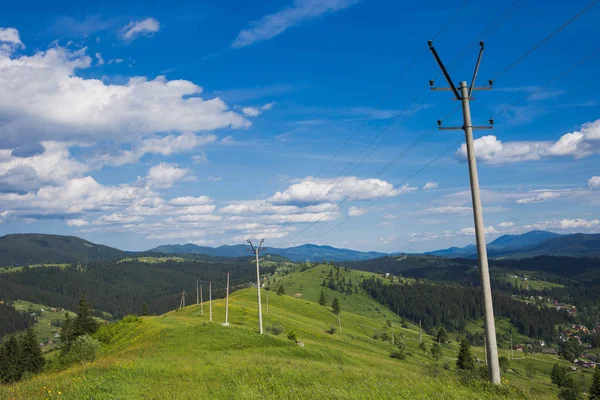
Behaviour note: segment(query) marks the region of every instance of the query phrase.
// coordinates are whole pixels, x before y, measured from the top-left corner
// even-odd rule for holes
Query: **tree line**
[[[446,283],[417,282],[410,284],[384,284],[381,279],[372,277],[363,281],[363,287],[369,295],[403,317],[415,321],[421,321],[423,326],[427,330],[437,326],[442,326],[449,330],[462,332],[469,321],[481,319],[483,315],[482,299],[481,290],[476,287],[469,287]],[[533,305],[514,300],[504,294],[494,293],[493,299],[495,315],[499,317],[506,317],[524,335],[545,340],[549,342],[556,342],[557,337],[556,325],[570,322],[571,318],[567,313],[553,309],[541,309]]]
[[[14,309],[14,306],[3,303],[5,302],[0,302],[0,338],[8,334],[25,330],[34,324],[35,318],[28,313]]]

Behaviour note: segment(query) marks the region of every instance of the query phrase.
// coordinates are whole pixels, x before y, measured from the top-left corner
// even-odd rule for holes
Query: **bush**
[[[337,330],[335,326],[332,325],[327,331],[326,329],[326,332],[332,335],[336,333]]]
[[[95,360],[97,351],[101,346],[99,341],[93,338],[86,334],[78,337],[74,340],[73,344],[68,354],[72,357],[73,361],[84,362],[91,362]]]
[[[432,378],[436,378],[442,373],[442,369],[440,367],[438,363],[429,363],[425,368],[425,372],[428,376]]]
[[[290,331],[287,336],[289,340],[296,342],[298,341],[298,337],[295,331]]]
[[[397,350],[395,350],[390,353],[390,357],[393,358],[397,359],[404,360],[407,358],[407,354],[403,351]]]
[[[265,327],[267,328],[265,328],[267,332],[273,335],[279,335],[283,333],[284,329],[283,325],[277,322],[274,323],[272,324]]]
[[[499,361],[499,366],[503,374],[506,374],[510,366],[510,362],[508,358],[505,356],[501,356],[498,361]]]

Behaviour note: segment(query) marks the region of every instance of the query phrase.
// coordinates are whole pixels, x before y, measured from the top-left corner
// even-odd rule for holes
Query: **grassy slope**
[[[188,398],[241,399],[284,398],[373,399],[388,398],[427,399],[498,398],[493,393],[480,388],[466,387],[457,382],[453,372],[447,372],[435,379],[428,378],[424,369],[432,360],[418,351],[418,330],[412,325],[407,329],[399,328],[397,316],[363,295],[341,295],[343,334],[326,334],[324,330],[337,323],[337,318],[329,309],[309,300],[318,298],[322,273],[328,273],[330,267],[316,267],[310,270],[284,276],[282,280],[291,294],[302,291],[304,299],[270,293],[268,314],[263,302],[265,326],[278,322],[286,328],[281,336],[257,335],[256,292],[252,289],[239,290],[230,297],[230,328],[219,326],[224,319],[224,300],[214,301],[213,324],[208,321],[208,304],[204,308],[204,316],[200,316],[200,307],[195,305],[157,317],[145,317],[140,324],[130,324],[117,340],[103,349],[98,360],[91,364],[74,366],[65,371],[40,375],[10,388],[0,387],[0,398],[47,398],[50,389],[53,398],[74,399],[141,399]],[[507,376],[512,386],[521,388],[532,398],[554,398],[556,391],[549,383],[549,373],[555,360],[539,355],[537,360],[514,360]],[[407,350],[414,354],[405,362],[388,358],[394,346],[372,338],[373,333],[391,329],[386,327],[386,319],[395,321],[394,330],[406,334]],[[456,343],[443,345],[445,359],[454,369],[454,358],[458,351]],[[538,373],[533,383],[525,379],[524,364],[531,364]],[[298,347],[285,337],[293,329],[305,344],[304,348]],[[351,307],[356,307],[361,315],[347,312]],[[427,346],[431,346],[431,337],[423,335]],[[483,359],[482,348],[473,351]],[[327,292],[330,300],[337,292]],[[366,273],[351,271],[358,276]]]

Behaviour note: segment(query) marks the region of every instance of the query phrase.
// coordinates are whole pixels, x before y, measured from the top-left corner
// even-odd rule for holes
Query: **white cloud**
[[[66,221],[66,224],[71,227],[81,227],[89,225],[89,222],[85,220],[81,219],[70,219]]]
[[[160,29],[160,24],[156,19],[152,18],[147,18],[143,20],[132,21],[122,28],[121,31],[122,38],[126,40],[132,40],[138,37],[144,36],[148,36],[159,31]]]
[[[210,176],[206,179],[209,181],[211,181],[215,182],[223,180],[223,178],[222,177],[218,177]]]
[[[475,234],[475,228],[473,227],[467,227],[469,228],[464,228],[457,232],[458,234],[468,236],[474,236]],[[493,226],[489,226],[484,228],[484,233],[494,235],[492,234],[497,234],[499,233]]]
[[[175,164],[171,164],[162,162],[158,165],[154,166],[149,169],[146,181],[149,187],[162,188],[169,188],[176,182],[181,180],[187,177],[189,170],[185,168],[180,168]]]
[[[251,23],[249,28],[241,31],[236,39],[231,45],[232,48],[239,48],[251,45],[257,42],[267,40],[279,35],[289,28],[300,24],[304,22],[324,15],[342,10],[358,2],[360,0],[295,0],[293,6],[285,8],[273,14],[267,15],[258,20]]]
[[[499,227],[504,228],[510,228],[514,226],[514,223],[512,222],[502,222],[498,224]]]
[[[145,217],[133,215],[128,215],[120,213],[114,213],[109,215],[103,215],[93,223],[98,225],[107,224],[127,224],[144,221]]]
[[[27,157],[20,157],[14,156],[15,150],[0,150],[0,192],[24,192],[37,189],[45,185],[59,185],[74,177],[78,177],[88,171],[89,167],[72,159],[68,150],[69,144],[50,141],[41,143],[41,149],[33,149],[43,151],[39,154],[35,154]]]
[[[96,52],[95,55],[95,56],[97,60],[97,65],[103,65],[105,62],[103,58],[102,57],[101,53]]]
[[[191,158],[194,164],[198,165],[199,164],[205,163],[208,161],[206,155],[204,154],[198,154],[191,157]]]
[[[589,179],[587,184],[589,188],[595,189],[599,189],[600,187],[600,176],[594,176]]]
[[[244,107],[243,106],[242,111],[244,114],[244,115],[253,117],[257,116],[261,114],[261,111],[256,108],[252,107]]]
[[[562,229],[567,229],[588,228],[592,228],[600,226],[600,220],[596,219],[592,220],[580,219],[563,219],[559,221],[559,227]]]
[[[91,58],[86,55],[86,48],[74,51],[61,47],[54,47],[44,51],[38,51],[33,55],[14,58],[0,52],[0,112],[3,120],[2,131],[4,146],[14,146],[47,140],[89,142],[97,139],[125,142],[153,133],[172,132],[194,132],[212,130],[226,127],[241,128],[251,125],[244,117],[230,110],[220,98],[205,100],[199,97],[203,88],[187,80],[167,80],[163,75],[150,80],[144,77],[132,77],[124,84],[107,84],[100,80],[76,76],[78,71],[91,66]]]
[[[436,188],[438,187],[438,183],[436,182],[428,182],[423,186],[423,190],[427,190]]]
[[[271,110],[272,108],[276,103],[275,102],[272,102],[265,104],[260,108],[263,110]]]
[[[457,214],[462,215],[472,213],[472,208],[464,206],[443,206],[439,207],[428,208],[410,213],[413,215],[421,215],[442,214]]]
[[[428,241],[437,239],[441,236],[437,233],[414,233],[409,235],[406,239],[409,242]]]
[[[114,63],[119,64],[123,62],[124,62],[124,60],[119,58],[115,58],[117,59],[112,59],[108,61],[108,63],[109,65]]]
[[[366,208],[362,208],[353,206],[349,208],[348,212],[348,216],[353,217],[355,217],[363,215],[369,212],[368,211]]]
[[[382,196],[393,197],[416,190],[417,188],[405,185],[398,189],[394,189],[393,185],[385,181],[377,179],[361,179],[352,176],[346,178],[339,182],[332,184],[331,180],[323,179],[316,179],[311,177],[305,178],[302,182],[292,185],[282,192],[278,192],[270,198],[270,202],[283,204],[288,203],[304,203],[314,201],[330,202],[340,200],[345,197],[350,196],[356,200],[370,200],[378,198]]]
[[[177,206],[185,206],[202,205],[207,204],[212,202],[211,198],[207,196],[191,197],[193,196],[185,196],[183,197],[179,197],[169,200],[169,204]]]
[[[15,44],[24,47],[24,44],[21,42],[19,33],[17,29],[13,28],[1,28],[0,26],[0,42]]]
[[[545,158],[563,156],[572,156],[576,158],[581,158],[600,153],[600,120],[583,124],[580,130],[564,134],[556,142],[548,141],[528,141],[502,142],[492,135],[482,137],[474,141],[477,158],[482,161],[495,164],[539,160]],[[464,143],[457,152],[457,156],[466,161],[466,146]]]
[[[519,204],[527,204],[544,202],[544,201],[558,198],[562,195],[560,193],[551,191],[546,191],[531,197],[527,197],[518,199],[517,202]]]

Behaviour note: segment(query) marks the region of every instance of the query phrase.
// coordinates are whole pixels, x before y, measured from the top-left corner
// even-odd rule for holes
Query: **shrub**
[[[267,332],[273,335],[279,335],[283,333],[284,329],[283,325],[277,322],[267,326],[266,329]]]
[[[100,342],[86,334],[76,338],[68,354],[73,358],[73,361],[86,362],[86,361],[90,362],[95,360],[97,351],[100,347]]]
[[[332,325],[327,331],[326,329],[326,332],[332,335],[336,333],[336,327]]]
[[[507,373],[508,370],[510,366],[510,362],[508,358],[505,356],[501,356],[498,361],[499,361],[499,366],[503,374]]]
[[[407,357],[406,353],[404,351],[396,350],[395,350],[390,353],[390,357],[393,358],[403,360],[405,360]]]
[[[295,331],[290,331],[287,336],[289,340],[296,342],[298,341],[298,337]]]
[[[429,377],[433,378],[437,378],[442,372],[442,371],[438,363],[429,363],[425,368],[425,372]]]

